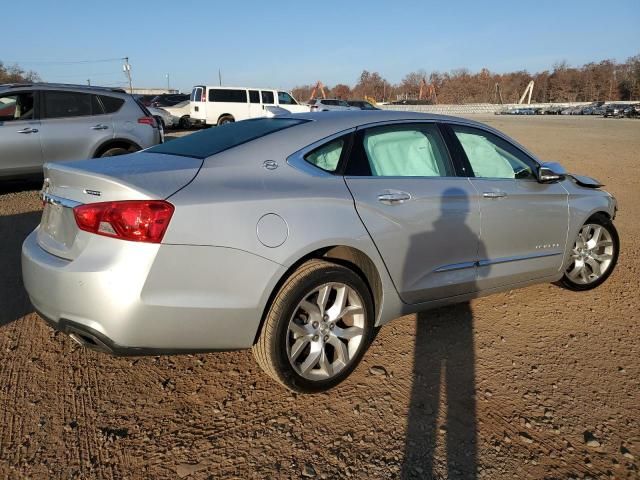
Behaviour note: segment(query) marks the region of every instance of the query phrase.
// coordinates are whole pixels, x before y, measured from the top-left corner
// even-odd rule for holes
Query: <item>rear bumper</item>
[[[86,346],[118,355],[134,355],[243,349],[252,346],[271,289],[284,269],[281,265],[241,250],[213,247],[141,244],[94,235],[83,251],[71,262],[47,253],[39,246],[34,231],[24,242],[22,252],[22,268],[25,287],[35,308],[48,323]]]

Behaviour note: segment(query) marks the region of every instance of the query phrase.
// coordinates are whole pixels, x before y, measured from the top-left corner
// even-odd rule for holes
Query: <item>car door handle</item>
[[[104,130],[110,128],[106,125],[102,124],[99,124],[92,127],[90,127],[94,130]]]
[[[28,134],[33,133],[37,133],[38,131],[38,129],[27,127],[25,128],[17,131],[17,133]]]
[[[499,192],[495,192],[491,191],[493,192],[483,192],[483,197],[485,198],[494,199],[498,199],[507,197],[507,195],[505,192],[497,191]]]
[[[400,204],[411,199],[411,195],[409,193],[400,191],[386,192],[379,194],[377,198],[382,203],[389,205]]]

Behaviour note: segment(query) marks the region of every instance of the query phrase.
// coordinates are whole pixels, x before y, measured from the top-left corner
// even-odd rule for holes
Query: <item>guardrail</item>
[[[474,104],[459,104],[419,105],[377,105],[382,109],[386,110],[405,111],[449,115],[472,114],[492,114],[509,109],[539,108],[556,107],[570,107],[590,105],[593,102],[567,102],[565,103],[543,103],[521,104],[490,104],[486,103]],[[606,102],[605,104],[611,103],[622,104],[632,104],[638,102],[630,101],[618,101],[614,102]]]

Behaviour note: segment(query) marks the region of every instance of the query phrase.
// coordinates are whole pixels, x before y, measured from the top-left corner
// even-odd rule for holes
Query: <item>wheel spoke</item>
[[[322,351],[322,349],[318,342],[311,342],[311,348],[309,354],[305,360],[300,366],[300,371],[304,374],[306,374],[318,364]]]
[[[335,300],[332,306],[326,312],[331,320],[336,320],[342,317],[341,313],[345,308],[348,298],[348,288],[345,284],[336,288],[336,295]]]
[[[603,253],[605,254],[592,254],[592,257],[596,260],[600,262],[602,262],[613,259],[611,254]]]
[[[290,357],[294,362],[297,359],[306,346],[311,340],[307,337],[303,337],[298,339],[297,339],[291,348]]]
[[[580,273],[584,268],[584,266],[583,265],[579,265],[576,263],[574,263],[574,267],[568,274],[569,277],[573,279],[576,279]]]
[[[353,326],[345,328],[341,328],[337,326],[333,329],[333,333],[336,337],[344,339],[349,340],[359,335],[362,335],[363,331],[362,327]]]
[[[316,305],[306,300],[305,300],[300,303],[300,307],[312,317],[317,320],[321,316],[321,312],[319,307]]]
[[[612,244],[614,243],[610,240],[602,240],[597,243],[596,242],[595,248],[602,247],[606,247],[614,245]]]
[[[328,343],[333,346],[336,351],[337,356],[339,361],[345,366],[349,360],[349,352],[347,347],[345,343],[341,341],[338,337],[331,335]]]
[[[312,335],[313,331],[312,327],[308,324],[301,324],[291,321],[289,329],[298,337],[303,337],[307,336]]]
[[[599,262],[594,259],[590,258],[586,260],[586,264],[588,264],[592,271],[595,276],[598,277],[601,275],[600,265]]]
[[[598,243],[601,235],[602,228],[603,227],[597,226],[593,228],[593,233],[591,237],[586,244],[587,248],[591,249],[595,247]]]
[[[327,355],[326,348],[322,348],[320,357],[319,361],[319,365],[324,374],[329,377],[333,375],[333,367]]]
[[[317,304],[319,308],[320,316],[324,315],[326,307],[327,302],[331,291],[331,285],[325,285],[319,289],[317,300]]]

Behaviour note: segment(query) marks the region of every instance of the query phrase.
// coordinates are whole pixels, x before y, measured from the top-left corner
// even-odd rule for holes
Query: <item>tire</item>
[[[575,291],[584,291],[594,289],[606,281],[613,271],[617,263],[620,243],[617,231],[611,220],[605,214],[597,214],[588,219],[586,223],[582,226],[573,246],[571,261],[568,265],[559,284],[565,288]],[[597,229],[600,229],[594,246],[589,249],[589,243],[595,238]],[[597,263],[598,273],[593,269]]]
[[[299,393],[313,393],[327,390],[334,387],[344,380],[357,366],[373,338],[374,332],[374,310],[370,290],[361,277],[346,267],[321,260],[314,259],[304,263],[286,280],[272,301],[253,351],[256,361],[267,374],[291,391]],[[340,304],[336,300],[341,297],[348,299]],[[348,311],[341,317],[335,313]],[[320,298],[321,294],[326,298],[323,303]]]
[[[120,147],[115,147],[107,150],[100,155],[100,157],[110,157],[131,153],[130,150]]]
[[[235,122],[234,118],[233,117],[229,115],[225,115],[225,116],[220,117],[217,124],[218,126],[222,126],[222,125]]]
[[[178,126],[180,128],[185,130],[190,128],[190,117],[186,116],[180,118]]]

